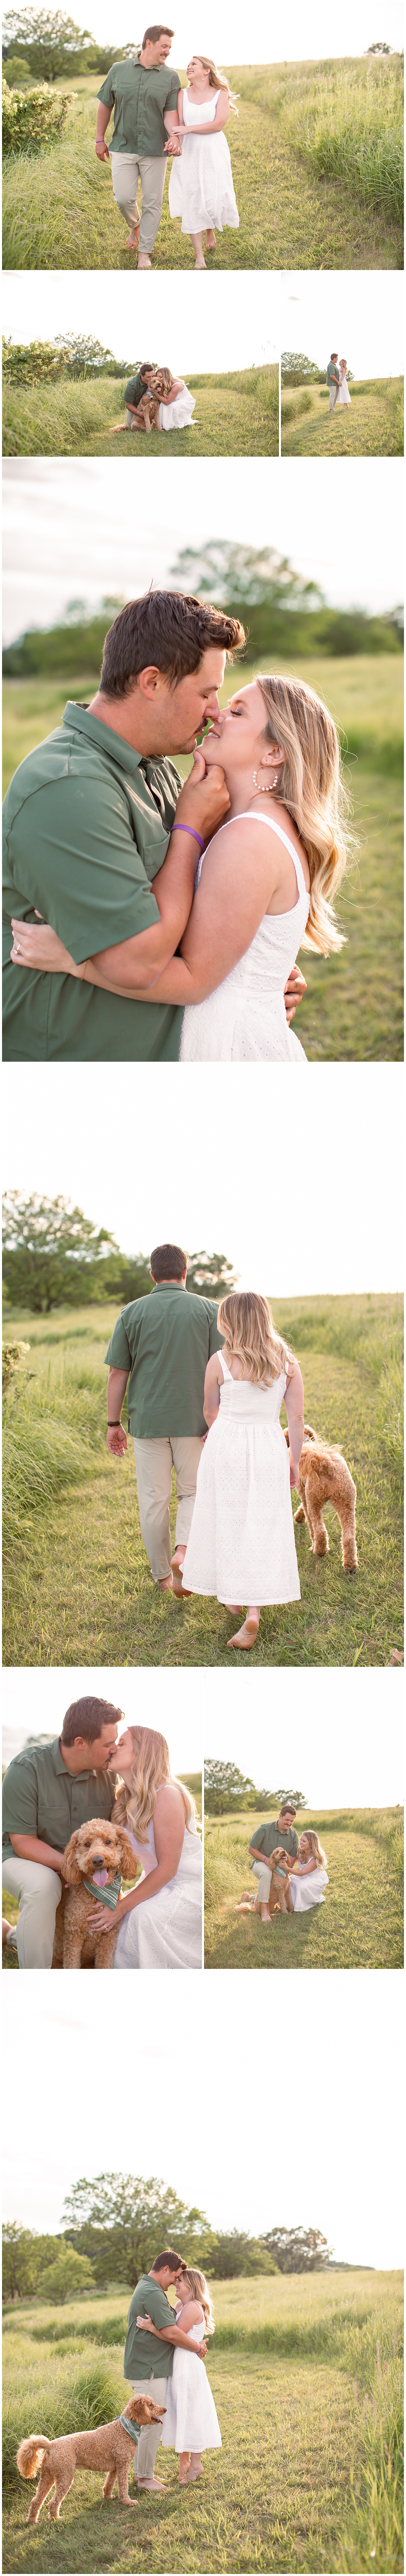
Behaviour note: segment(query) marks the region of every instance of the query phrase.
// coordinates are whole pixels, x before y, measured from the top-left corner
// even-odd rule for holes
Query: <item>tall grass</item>
[[[3,370],[3,452],[6,456],[99,453],[122,456],[161,459],[169,455],[210,454],[279,454],[278,365],[198,379],[195,418],[189,430],[144,436],[125,434],[117,441],[113,433],[116,422],[125,418],[123,377],[71,378],[65,374],[60,381],[43,381],[30,391],[7,381],[7,358]],[[194,391],[197,379],[189,380]]]
[[[53,2439],[76,2430],[86,2430],[102,2424],[113,2418],[118,2411],[116,2383],[96,2348],[94,2357],[85,2369],[77,2367],[73,2374],[69,2361],[56,2356],[42,2379],[36,2369],[31,2373],[25,2369],[12,2380],[3,2425],[3,2469],[6,2486],[21,2486],[16,2464],[16,2451],[20,2442],[30,2430]]]
[[[4,1563],[11,1566],[20,1531],[20,1520],[36,1514],[47,1515],[65,1489],[82,1481],[95,1469],[95,1454],[105,1438],[104,1391],[99,1373],[80,1361],[64,1359],[62,1370],[54,1366],[50,1358],[46,1371],[38,1376],[22,1369],[11,1383],[4,1410],[3,1481],[4,1533]]]
[[[384,75],[368,72],[365,83],[356,82],[352,67],[335,65],[323,75],[307,79],[303,94],[280,103],[279,120],[284,136],[294,150],[321,179],[344,181],[363,203],[380,207],[385,214],[401,223],[403,219],[402,87],[398,67],[389,65]]]

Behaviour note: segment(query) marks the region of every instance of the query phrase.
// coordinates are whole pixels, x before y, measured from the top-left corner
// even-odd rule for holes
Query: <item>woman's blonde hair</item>
[[[157,373],[163,394],[166,396],[170,390],[174,381],[173,375],[169,368],[163,367],[158,367]]]
[[[326,1855],[320,1843],[317,1832],[313,1830],[308,1830],[304,1828],[303,1832],[309,1846],[311,1853],[317,1860],[322,1867],[327,1867]]]
[[[292,1354],[282,1337],[277,1333],[267,1299],[255,1292],[230,1292],[222,1301],[218,1310],[218,1328],[225,1336],[225,1348],[241,1358],[243,1376],[248,1365],[253,1386],[273,1384],[281,1373],[291,1374],[294,1363]]]
[[[169,1782],[180,1790],[185,1812],[186,1829],[190,1830],[191,1819],[196,1820],[196,1803],[183,1782],[171,1774],[168,1744],[161,1733],[150,1728],[137,1725],[129,1728],[134,1748],[134,1757],[131,1769],[131,1790],[123,1780],[118,1780],[113,1815],[116,1821],[127,1821],[136,1833],[138,1842],[144,1843],[147,1839],[147,1830],[155,1812],[157,1793],[160,1787]]]
[[[281,803],[291,814],[307,853],[310,872],[310,908],[302,946],[310,945],[324,955],[342,948],[345,934],[339,931],[333,905],[346,870],[350,849],[357,846],[347,824],[351,808],[342,778],[340,741],[336,725],[318,694],[304,681],[273,675],[257,674],[266,712],[265,741],[282,747],[284,755],[282,776],[274,791],[274,804]]]
[[[201,2305],[205,2319],[205,2332],[212,2335],[215,2330],[213,2301],[206,2278],[200,2270],[187,2267],[183,2277],[187,2282],[193,2299]]]
[[[196,58],[202,62],[203,67],[209,74],[209,85],[218,90],[228,93],[229,101],[234,113],[238,116],[238,108],[236,104],[236,99],[238,95],[232,92],[226,75],[219,72],[212,58],[206,57],[196,48]]]

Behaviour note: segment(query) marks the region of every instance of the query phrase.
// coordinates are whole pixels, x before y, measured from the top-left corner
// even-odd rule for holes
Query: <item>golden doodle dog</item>
[[[290,1872],[286,1853],[282,1847],[276,1847],[271,1856],[258,1855],[269,1872],[269,1897],[267,1903],[267,1914],[269,1920],[278,1910],[285,1914],[294,1912],[290,1891]],[[257,1890],[254,1902],[248,1891],[237,1907],[236,1911],[252,1911],[256,1913],[260,1911],[259,1899]]]
[[[356,1571],[358,1563],[355,1520],[356,1486],[339,1446],[333,1447],[321,1440],[311,1426],[305,1425],[298,1479],[299,1506],[294,1515],[297,1524],[307,1523],[310,1532],[313,1554],[323,1557],[329,1550],[328,1534],[322,1515],[322,1508],[328,1500],[332,1503],[341,1524],[343,1570]],[[289,1448],[289,1434],[285,1430],[284,1436]]]
[[[117,1877],[134,1881],[136,1874],[135,1856],[122,1825],[96,1818],[85,1822],[72,1835],[63,1856],[64,1879],[69,1883],[63,1887],[62,1897],[57,1909],[52,1967],[70,1970],[93,1966],[103,1970],[112,1968],[117,1934],[114,1910],[108,1911],[109,1931],[94,1932],[88,1918],[91,1911],[91,1888],[100,1902],[103,1889],[111,1886]]]
[[[55,2494],[48,2507],[49,2518],[56,2522],[59,2518],[61,2504],[72,2485],[77,2467],[106,2472],[102,2495],[108,2500],[112,2496],[116,2479],[120,2502],[129,2506],[134,2501],[128,2493],[128,2479],[130,2468],[136,2457],[137,2446],[131,2433],[126,2434],[123,2418],[118,2418],[106,2425],[53,2440],[33,2435],[21,2443],[16,2456],[19,2473],[26,2481],[35,2478],[40,2470],[38,2488],[31,2502],[27,2519],[30,2524],[37,2524],[42,2505],[55,2485]],[[157,2407],[149,2397],[137,2397],[130,2400],[123,2411],[131,2424],[138,2427],[164,2421],[165,2408]]]

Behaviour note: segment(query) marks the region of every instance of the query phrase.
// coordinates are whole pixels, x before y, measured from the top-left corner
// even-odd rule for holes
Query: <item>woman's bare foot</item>
[[[139,253],[138,262],[138,270],[147,269],[151,269],[151,263],[149,255]]]
[[[229,1612],[233,1615],[238,1614],[242,1608],[242,1604],[238,1602],[238,1604],[227,1601],[225,1604],[225,1606]]]
[[[195,259],[195,270],[205,270],[206,264],[204,257],[203,256]]]
[[[235,1647],[239,1649],[249,1651],[253,1646],[257,1636],[259,1625],[259,1610],[253,1608],[248,1611],[242,1627],[235,1636],[227,1641],[228,1647]]]
[[[190,2465],[190,2452],[186,2452],[180,2453],[179,2464],[179,2486],[187,2485]]]
[[[216,235],[211,229],[208,233],[206,230],[205,242],[206,240],[206,250],[209,251],[216,249]]]
[[[183,1589],[182,1582],[182,1572],[184,1559],[186,1552],[186,1546],[176,1549],[171,1561],[173,1589],[177,1597],[185,1599],[191,1597],[190,1593]]]
[[[160,1591],[164,1592],[167,1590],[172,1591],[173,1589],[172,1572],[164,1578],[160,1578],[158,1579]]]

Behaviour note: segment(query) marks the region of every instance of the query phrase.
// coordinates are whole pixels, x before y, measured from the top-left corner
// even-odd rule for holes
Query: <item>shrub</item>
[[[15,155],[24,150],[31,153],[41,147],[42,142],[53,142],[61,135],[66,119],[68,107],[76,96],[74,92],[49,91],[47,85],[41,82],[33,89],[26,91],[8,88],[7,82],[3,78],[2,87],[2,127],[4,155]]]
[[[3,337],[2,341],[3,359],[3,376],[9,385],[32,391],[44,380],[58,382],[69,363],[68,353],[63,350],[56,350],[53,344],[37,340],[29,344],[19,344]]]

